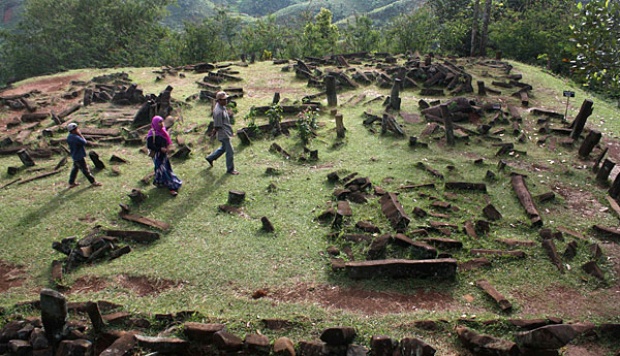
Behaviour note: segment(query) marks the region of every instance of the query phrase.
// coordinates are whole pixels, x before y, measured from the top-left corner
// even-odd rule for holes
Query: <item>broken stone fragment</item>
[[[323,331],[320,337],[320,339],[329,345],[336,346],[343,345],[347,345],[351,343],[356,336],[356,332],[354,328],[350,327],[331,327],[333,328],[328,328]]]
[[[570,324],[548,325],[529,331],[517,333],[515,336],[515,342],[521,347],[532,349],[558,349],[564,346],[578,336],[585,332],[593,329],[595,325],[582,323],[583,324]]]
[[[520,354],[519,347],[514,342],[497,338],[489,335],[480,334],[463,326],[457,326],[456,331],[463,345],[477,355],[497,355],[516,356]]]

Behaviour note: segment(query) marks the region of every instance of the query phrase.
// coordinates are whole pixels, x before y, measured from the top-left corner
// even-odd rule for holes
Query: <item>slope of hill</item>
[[[428,66],[401,57],[352,59],[347,71],[339,71],[335,62],[314,64],[317,73],[365,73],[354,87],[337,89],[337,107],[328,107],[324,90],[297,76],[290,62],[218,63],[226,79],[218,84],[236,95],[236,128],[267,125],[266,133],[245,145],[234,136],[235,165],[242,175],[228,176],[221,159],[211,169],[203,157],[220,145],[207,137],[210,101],[198,99],[212,88],[204,79],[217,76],[215,68],[209,75],[193,66],[181,68],[115,68],[72,72],[22,81],[0,94],[5,104],[0,110],[1,173],[0,178],[0,234],[3,240],[0,259],[0,324],[33,313],[42,288],[61,290],[69,302],[98,301],[123,307],[122,327],[147,335],[174,330],[185,321],[226,325],[227,331],[239,336],[260,332],[272,342],[283,335],[295,341],[314,340],[328,327],[345,326],[355,327],[355,342],[368,346],[372,336],[387,335],[396,341],[414,336],[435,347],[440,355],[471,355],[454,331],[461,325],[508,341],[531,325],[595,323],[597,338],[588,333],[561,348],[568,355],[585,349],[602,356],[617,350],[617,339],[606,343],[601,324],[620,323],[620,246],[592,226],[617,226],[616,210],[608,207],[608,187],[597,184],[591,168],[604,150],[611,161],[620,162],[618,108],[598,99],[587,128],[603,132],[603,139],[586,158],[577,155],[583,137],[569,141],[563,113],[574,119],[587,93],[576,88],[570,106],[561,93],[568,83],[524,64],[491,60],[434,58]],[[184,183],[177,198],[149,183],[153,165],[144,150],[145,127],[131,123],[141,104],[114,105],[98,94],[99,101],[82,106],[82,99],[109,89],[156,95],[170,86],[175,120],[170,130],[176,147],[190,149],[189,156],[171,159],[175,171]],[[394,93],[386,80],[396,65],[410,68],[409,79],[423,83],[421,67],[441,68],[449,62],[452,76],[465,69],[475,82],[486,82],[487,93],[462,92],[463,101],[446,94],[445,83],[416,87],[411,80],[399,94],[400,111],[386,110],[386,99]],[[353,279],[347,269],[359,262],[386,263],[380,259],[414,260],[424,253],[428,262],[458,261],[457,278],[389,278],[378,274],[369,280]],[[67,189],[69,167],[64,149],[67,122],[78,122],[104,166],[94,174],[105,185],[92,189],[80,175],[81,187]],[[271,135],[268,115],[252,114],[252,108],[270,106],[277,92],[282,106],[294,106],[310,96],[320,107],[315,136],[302,144],[294,124],[306,114],[284,113],[289,135]],[[455,146],[448,145],[444,122],[421,105],[435,102],[448,103],[447,110],[469,109],[455,113]],[[514,175],[525,179],[543,229],[520,203],[512,183]],[[388,192],[411,222],[396,228],[387,215],[397,205],[383,207],[382,197]],[[150,244],[115,236],[124,230],[128,235],[141,229],[160,238]],[[119,202],[129,207],[133,218],[168,223],[167,229],[142,225],[119,211]],[[513,306],[508,310],[477,286],[490,284]],[[36,163],[26,167],[17,153],[26,146]],[[53,247],[64,241],[68,245],[79,240],[82,245],[75,253]],[[83,246],[88,242],[113,241],[107,250]],[[243,203],[231,207],[230,192],[246,194]],[[472,190],[448,188],[448,182],[474,183]],[[343,116],[344,137],[340,136],[332,109]],[[382,132],[382,113],[399,123]],[[140,189],[146,198],[138,203],[126,195]],[[268,218],[276,231],[265,233],[261,218]],[[126,255],[107,256],[111,250],[124,249]],[[70,317],[91,324],[72,310]],[[556,262],[544,248],[552,245]],[[528,103],[519,85],[526,84]]]
[[[169,6],[169,16],[163,21],[172,28],[179,28],[184,21],[200,21],[203,17],[213,16],[220,9],[225,9],[232,15],[237,14],[243,18],[251,19],[273,14],[284,20],[298,16],[304,13],[317,14],[322,6],[333,12],[333,21],[337,22],[357,14],[370,14],[375,21],[381,23],[398,14],[410,11],[421,4],[425,0],[314,0],[310,1],[292,0],[269,1],[253,0],[238,1],[230,0],[178,0],[176,4]],[[0,28],[11,28],[19,21],[19,17],[23,8],[24,0],[0,0]]]
[[[333,15],[333,21],[337,23],[357,15],[368,15],[379,24],[384,23],[394,16],[411,11],[424,2],[423,0],[389,0],[368,2],[351,0],[319,0],[317,1],[307,1],[298,3],[279,10],[273,14],[281,18],[292,18],[306,12],[311,14],[315,14],[319,12],[321,8],[329,9]]]

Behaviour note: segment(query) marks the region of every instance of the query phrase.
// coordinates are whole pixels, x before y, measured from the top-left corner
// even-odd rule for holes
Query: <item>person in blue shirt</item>
[[[73,167],[70,173],[69,180],[69,188],[73,188],[79,185],[76,181],[78,170],[81,171],[91,184],[91,186],[102,186],[100,182],[96,181],[95,177],[91,173],[85,158],[86,154],[85,146],[87,142],[78,128],[78,124],[73,122],[66,125],[69,132],[67,139],[67,143],[70,150],[70,155],[73,161]]]

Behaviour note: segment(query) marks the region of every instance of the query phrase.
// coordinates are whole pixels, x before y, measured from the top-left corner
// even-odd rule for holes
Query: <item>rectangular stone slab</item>
[[[378,277],[407,278],[452,278],[456,277],[457,263],[456,259],[448,258],[444,259],[420,260],[391,259],[355,262],[347,262],[344,267],[349,277],[353,279],[368,279]]]

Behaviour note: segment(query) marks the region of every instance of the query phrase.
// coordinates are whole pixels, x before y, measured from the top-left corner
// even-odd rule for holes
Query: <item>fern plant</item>
[[[249,113],[244,116],[244,122],[248,123],[246,124],[248,129],[253,135],[258,136],[260,133],[260,131],[257,124],[256,123],[256,116],[257,114],[255,108],[251,108],[249,112]]]
[[[316,135],[315,131],[318,127],[317,123],[318,109],[314,110],[310,108],[306,108],[303,112],[299,113],[296,125],[297,127],[299,136],[304,145],[309,143],[312,138]]]
[[[282,107],[278,104],[273,104],[265,113],[268,118],[270,126],[271,126],[274,136],[281,134],[281,123],[283,116],[283,111]]]

